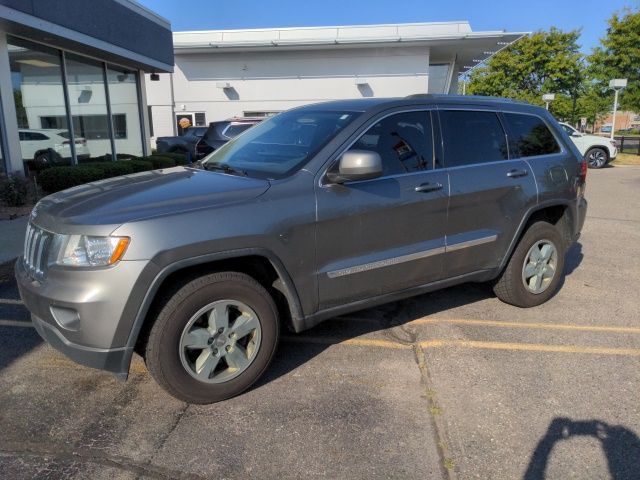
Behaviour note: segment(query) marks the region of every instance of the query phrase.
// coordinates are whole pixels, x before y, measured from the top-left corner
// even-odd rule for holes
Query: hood
[[[155,217],[174,214],[197,209],[224,205],[254,198],[265,192],[271,186],[267,180],[228,175],[221,173],[182,167],[168,168],[108,179],[79,186],[53,194],[40,201],[32,213],[32,218],[37,224],[46,229],[63,233],[74,233],[74,226],[88,227],[93,226],[118,226],[124,223]],[[84,228],[83,232],[97,234]],[[63,226],[71,227],[61,232]]]

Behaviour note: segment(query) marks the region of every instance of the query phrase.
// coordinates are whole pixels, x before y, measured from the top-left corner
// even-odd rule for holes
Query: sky
[[[606,31],[606,21],[612,13],[625,7],[640,8],[640,0],[488,0],[483,1],[463,0],[264,0],[138,0],[138,2],[169,20],[174,31],[222,29],[319,26],[447,21],[469,20],[473,31],[504,30],[515,32],[528,32],[555,26],[565,30],[582,29],[580,42],[583,53],[589,53]]]

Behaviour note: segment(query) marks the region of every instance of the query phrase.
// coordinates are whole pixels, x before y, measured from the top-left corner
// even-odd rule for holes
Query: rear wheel
[[[608,161],[608,154],[604,148],[598,147],[590,148],[585,155],[585,158],[590,168],[594,168],[596,169],[604,167]]]
[[[548,222],[536,222],[530,226],[520,241],[506,267],[494,287],[494,291],[500,300],[518,307],[532,307],[542,304],[555,295],[560,287],[564,276],[564,259],[565,255],[563,239],[557,228]]]
[[[178,399],[191,403],[205,404],[220,401],[239,394],[251,386],[262,374],[270,362],[275,351],[278,339],[278,317],[276,305],[268,292],[257,282],[247,275],[233,272],[221,272],[200,277],[186,284],[169,299],[161,310],[151,330],[146,348],[145,359],[150,372],[159,384]]]

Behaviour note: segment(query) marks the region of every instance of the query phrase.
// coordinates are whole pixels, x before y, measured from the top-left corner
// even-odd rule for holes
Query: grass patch
[[[640,155],[631,154],[627,153],[619,153],[611,164],[615,166],[616,165],[640,165]]]

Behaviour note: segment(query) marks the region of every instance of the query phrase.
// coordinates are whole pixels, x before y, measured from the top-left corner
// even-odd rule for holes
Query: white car
[[[608,138],[595,135],[583,134],[568,124],[564,123],[560,123],[561,127],[564,129],[585,159],[590,168],[601,168],[616,157],[618,153],[616,143]]]
[[[55,163],[65,159],[71,159],[70,136],[68,130],[58,129],[19,129],[19,137],[22,155],[24,161],[34,160],[37,163]],[[86,139],[79,137],[75,137],[75,147],[77,158],[88,158],[90,154],[87,144]]]

